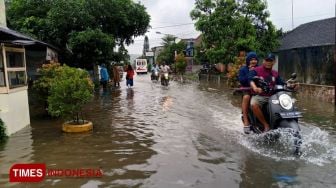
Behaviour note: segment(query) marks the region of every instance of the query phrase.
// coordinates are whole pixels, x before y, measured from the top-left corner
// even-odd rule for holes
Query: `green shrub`
[[[147,66],[147,71],[150,72],[151,72],[152,66],[152,64],[148,63]]]
[[[93,92],[94,86],[91,80],[87,71],[79,69],[66,66],[62,66],[56,73],[51,85],[50,90],[50,94],[48,97],[48,102],[49,106],[48,111],[53,116],[60,116],[64,118],[68,118],[74,120],[72,121],[78,124],[81,124],[79,116],[81,112],[84,105],[90,101],[93,97]]]
[[[38,74],[39,72],[40,76],[37,80],[35,80],[32,88],[33,90],[32,94],[35,95],[34,98],[37,102],[44,105],[44,109],[47,110],[48,108],[47,97],[49,96],[51,87],[52,81],[55,77],[55,76],[60,69],[60,64],[55,62],[53,62],[51,63],[42,65],[42,68],[38,69]]]
[[[47,99],[47,97],[49,93],[51,87],[52,81],[55,77],[56,73],[59,71],[60,67],[61,67],[59,63],[53,63],[55,62],[48,64],[43,64],[41,69],[38,69],[38,72],[40,75],[39,79],[35,81],[34,82],[33,88],[36,90],[41,97]]]
[[[175,67],[177,72],[181,74],[184,74],[186,70],[187,64],[186,60],[183,54],[178,54],[176,57]]]
[[[0,121],[0,142],[2,142],[8,138],[7,134],[6,133],[6,126],[5,126],[3,121],[2,120],[1,118]]]

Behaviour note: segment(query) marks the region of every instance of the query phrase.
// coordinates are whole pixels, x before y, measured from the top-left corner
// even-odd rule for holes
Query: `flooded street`
[[[243,134],[240,116],[240,98],[232,95],[232,91],[215,83],[199,83],[181,84],[173,81],[168,87],[163,87],[156,83],[151,83],[149,75],[136,75],[134,82],[136,86],[132,89],[127,89],[123,80],[121,89],[104,92],[96,93],[94,101],[89,104],[85,110],[86,119],[93,121],[94,129],[91,133],[75,134],[61,133],[61,120],[32,117],[30,126],[10,137],[6,144],[0,145],[0,187],[151,187],[168,188],[191,187],[203,188],[242,187],[336,187],[336,114],[333,105],[303,101],[298,100],[300,109],[305,112],[305,117],[301,123],[302,134],[303,138],[302,154],[299,158],[291,154],[288,147],[288,140],[284,137],[282,143],[265,143],[262,136],[251,135],[247,136]],[[8,183],[9,177],[8,172],[11,166],[17,163],[45,163],[48,168],[60,169],[83,168],[102,168],[104,177],[98,178],[63,178],[47,177],[41,183],[28,183],[22,184]]]

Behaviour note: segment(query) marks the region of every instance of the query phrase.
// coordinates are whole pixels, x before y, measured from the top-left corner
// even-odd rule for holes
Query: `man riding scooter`
[[[164,61],[160,67],[161,77],[160,75],[161,79],[161,85],[168,86],[169,80],[169,74],[170,70],[169,66],[165,64],[165,63]]]
[[[257,76],[258,77],[269,83],[270,86],[273,87],[276,85],[283,85],[284,83],[282,79],[280,77],[277,71],[273,70],[272,69],[272,68],[274,64],[275,56],[271,53],[266,56],[266,57],[263,62],[262,66],[257,67],[249,72],[249,76],[250,85],[253,91],[256,95],[252,96],[251,101],[251,108],[254,114],[264,127],[264,131],[262,132],[266,132],[270,130],[270,126],[268,122],[266,120],[261,109],[264,104],[268,102],[268,99],[272,94],[264,92],[262,88],[258,87],[256,83],[252,79]]]
[[[154,80],[158,81],[159,77],[159,70],[160,72],[159,67],[156,63],[152,68],[151,72],[152,72],[151,76],[151,80]]]

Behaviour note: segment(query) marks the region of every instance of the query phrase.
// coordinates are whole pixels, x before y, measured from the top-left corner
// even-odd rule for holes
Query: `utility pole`
[[[293,0],[292,1],[292,31],[294,28],[294,24],[293,11]]]
[[[6,22],[6,15],[5,2],[4,0],[0,0],[0,27],[7,27]]]
[[[334,26],[335,26],[334,30],[335,34],[334,43],[334,104],[336,108],[336,0],[335,1],[335,19],[334,17],[335,22]]]

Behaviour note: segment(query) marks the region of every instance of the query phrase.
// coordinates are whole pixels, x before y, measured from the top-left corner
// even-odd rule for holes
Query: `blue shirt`
[[[101,81],[108,81],[109,80],[109,76],[106,68],[104,67],[103,67],[100,69]]]
[[[238,78],[241,85],[241,86],[246,87],[250,87],[250,85],[248,77],[249,72],[249,68],[245,65],[246,66],[241,67],[239,71]]]

